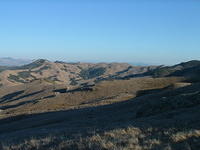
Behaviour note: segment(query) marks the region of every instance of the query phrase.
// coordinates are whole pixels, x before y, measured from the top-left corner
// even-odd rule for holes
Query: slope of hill
[[[45,60],[38,60],[30,64],[22,66],[9,68],[9,70],[4,70],[0,74],[2,86],[0,90],[0,149],[5,150],[29,150],[34,149],[38,150],[43,149],[61,150],[65,149],[80,150],[80,149],[91,150],[97,149],[112,150],[130,149],[137,150],[178,150],[182,149],[191,150],[195,150],[199,148],[200,138],[200,122],[199,118],[200,112],[200,84],[198,78],[199,61],[194,61],[188,62],[169,67],[135,67],[128,64],[123,64],[113,63],[109,64],[103,63],[96,64],[84,63],[75,63],[53,62]]]
[[[50,83],[55,84],[65,84],[69,86],[79,85],[88,82],[96,82],[107,79],[112,79],[118,77],[116,78],[127,76],[129,75],[140,74],[150,70],[154,68],[155,67],[135,67],[125,63],[113,63],[109,64],[103,63],[94,64],[88,63],[73,63],[55,62],[51,62],[46,60],[40,59],[29,64],[22,66],[16,67],[2,68],[2,72],[0,74],[0,84],[4,86],[12,86],[31,82],[39,79],[43,79]]]
[[[4,117],[13,116],[21,114],[34,113],[71,109],[91,106],[104,105],[126,100],[137,96],[139,91],[144,90],[157,89],[161,89],[167,87],[176,82],[179,82],[183,79],[179,78],[160,78],[156,79],[150,78],[135,78],[137,79],[124,80],[104,81],[95,85],[86,85],[79,87],[74,87],[71,89],[67,88],[67,86],[63,84],[55,85],[50,84],[44,80],[35,81],[27,84],[14,86],[9,88],[5,87],[0,89],[0,109],[3,110],[0,115],[0,118]]]
[[[192,81],[192,80],[196,81],[197,79],[199,82],[199,78],[198,78],[200,74],[200,61],[195,60],[191,61],[182,63],[172,66],[166,67],[161,67],[163,66],[156,68],[157,69],[151,71],[146,74],[151,75],[155,77],[159,77],[172,76],[183,76],[187,78]]]
[[[199,127],[200,123],[199,117],[200,113],[199,90],[200,85],[197,83],[192,85],[175,89],[161,88],[159,92],[154,92],[125,101],[102,106],[90,107],[75,109],[34,114],[29,114],[19,115],[15,117],[11,117],[0,120],[0,137],[2,144],[2,149],[37,149],[53,149],[57,150],[66,149],[86,149],[84,150],[101,149],[111,150],[118,149],[129,149],[144,150],[169,149],[173,150],[186,149],[198,149],[200,140],[200,131]],[[144,85],[148,85],[149,81],[144,84]]]

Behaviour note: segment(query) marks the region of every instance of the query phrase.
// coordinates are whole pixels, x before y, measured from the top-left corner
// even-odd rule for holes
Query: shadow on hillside
[[[137,118],[136,115],[139,109],[140,111],[142,107],[146,107],[150,101],[145,102],[148,98],[152,100],[151,97],[146,96],[142,96],[137,98],[131,99],[127,101],[117,103],[104,106],[101,106],[62,111],[41,113],[40,114],[22,115],[8,118],[0,120],[0,139],[4,140],[12,138],[21,139],[29,137],[35,137],[40,136],[61,134],[65,133],[69,138],[83,137],[92,135],[95,130],[95,133],[99,133],[116,129],[122,128],[126,128],[130,126],[137,127],[141,129],[146,128],[159,128],[163,129],[180,128],[200,129],[200,106],[199,104],[195,106],[187,108],[177,108],[174,110],[166,111],[159,114],[154,115],[146,117]],[[188,87],[183,88],[182,93],[186,91],[192,91],[190,92],[198,91],[199,86],[194,88]],[[176,91],[175,89],[174,93],[180,94],[181,88]],[[188,95],[187,100],[189,101],[191,97]],[[152,109],[147,107],[150,111]]]
[[[24,98],[36,95],[37,94],[41,93],[45,90],[42,90],[38,91],[31,93],[23,95],[14,99],[14,100],[18,100]]]
[[[19,95],[23,94],[25,92],[23,89],[22,91],[18,91],[13,93],[10,93],[6,95],[1,98],[0,97],[0,102],[3,103],[11,102],[17,100],[28,97],[33,96],[37,94],[41,93],[45,90],[42,90],[31,93],[20,96]],[[17,97],[18,95],[20,97]],[[15,98],[16,97],[18,98]]]
[[[153,89],[145,90],[141,90],[136,93],[136,97],[138,97],[151,94],[159,93],[166,90],[166,88],[160,88],[158,89]]]
[[[0,109],[4,110],[12,108],[14,108],[27,104],[32,104],[30,103],[34,104],[38,102],[38,101],[36,98],[35,100],[31,100],[23,102],[20,102],[16,104],[12,105],[0,106]]]
[[[25,92],[24,91],[23,89],[22,91],[18,91],[16,92],[10,93],[4,96],[0,99],[0,102],[6,102],[6,101],[11,99]]]
[[[60,94],[65,93],[71,93],[82,92],[87,91],[85,92],[89,91],[93,91],[93,87],[92,89],[93,86],[82,86],[84,87],[80,87],[75,89],[69,90],[65,88],[53,90],[53,92],[60,93]]]

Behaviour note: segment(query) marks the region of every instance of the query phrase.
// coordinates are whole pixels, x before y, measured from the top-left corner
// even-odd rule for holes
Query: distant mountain
[[[101,81],[107,80],[120,79],[128,79],[138,77],[152,76],[153,77],[170,77],[174,76],[179,77],[183,77],[191,82],[199,80],[200,70],[200,61],[191,61],[183,63],[178,64],[173,66],[133,66],[129,64],[125,63],[67,63],[58,61],[54,62],[49,61],[44,59],[40,59],[25,65],[19,66],[14,66],[0,67],[0,85],[5,86],[11,86],[25,83],[29,83],[36,80],[41,80],[41,79],[50,84],[64,84],[68,86],[77,86],[90,83],[97,83]]]
[[[19,66],[31,63],[32,61],[33,60],[23,59],[18,59],[7,57],[2,57],[4,58],[0,58],[0,66]]]
[[[12,85],[16,85],[24,83],[28,83],[39,79],[43,79],[49,83],[56,84],[54,83],[60,84],[71,85],[71,86],[84,84],[87,83],[96,83],[103,80],[117,79],[121,79],[127,77],[133,76],[138,74],[142,74],[155,68],[156,67],[142,66],[133,66],[129,64],[125,63],[67,63],[58,61],[54,62],[42,59],[40,59],[25,65],[10,67],[0,67],[0,84],[8,86]]]

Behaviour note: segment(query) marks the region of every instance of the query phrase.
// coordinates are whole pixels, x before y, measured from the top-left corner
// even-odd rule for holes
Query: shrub
[[[83,70],[81,70],[80,75],[82,78],[86,80],[87,79],[89,79],[97,77],[103,75],[105,73],[106,69],[102,67],[98,67],[100,68],[91,68]]]

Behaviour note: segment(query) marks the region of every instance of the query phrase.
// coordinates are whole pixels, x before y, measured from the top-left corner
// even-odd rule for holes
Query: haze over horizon
[[[21,0],[17,1],[11,0],[2,0],[0,3],[0,18],[1,22],[0,27],[0,53],[1,57],[7,57],[33,59],[44,58],[44,59],[53,60],[89,62],[120,62],[154,64],[163,64],[170,65],[182,62],[196,59],[200,59],[200,35],[200,20],[198,19],[200,14],[200,2],[193,0],[192,1],[186,0],[181,1],[177,0],[169,0],[164,2],[160,0],[156,0],[149,2],[146,0],[139,1],[135,0],[116,1],[112,0],[106,1],[94,1],[89,0],[82,2],[80,0],[68,1],[61,0],[55,1],[45,1],[47,0],[35,1],[31,0],[29,1]]]

